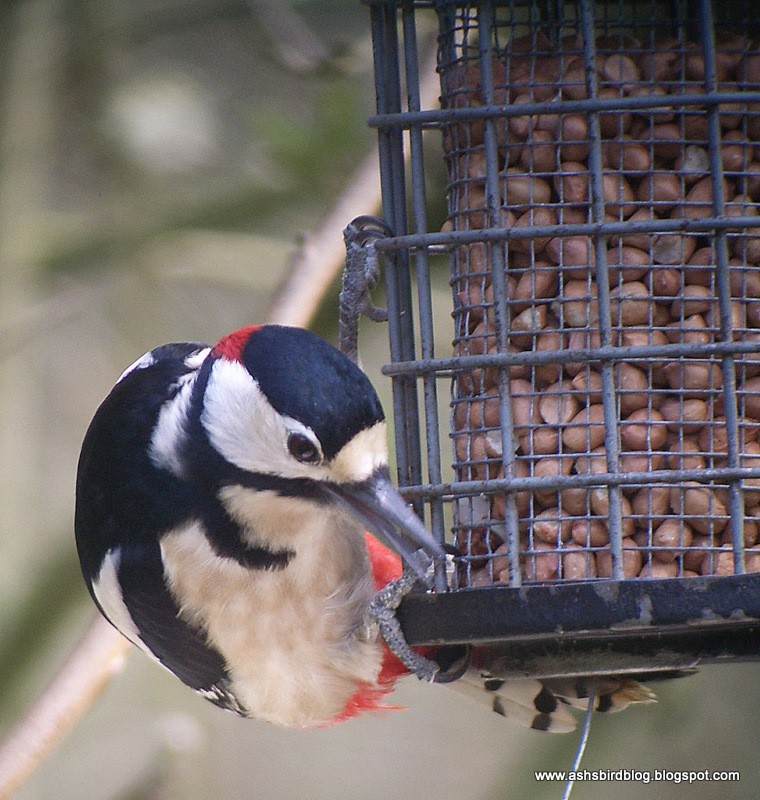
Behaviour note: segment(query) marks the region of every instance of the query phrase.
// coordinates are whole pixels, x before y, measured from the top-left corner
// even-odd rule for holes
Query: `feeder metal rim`
[[[646,472],[631,472],[587,474],[556,476],[494,479],[475,481],[457,481],[448,483],[400,486],[399,491],[405,499],[430,498],[451,498],[530,491],[576,488],[601,488],[607,486],[646,486],[650,484],[674,484],[674,488],[681,488],[677,484],[686,481],[701,483],[715,483],[722,485],[746,479],[760,478],[760,467],[726,467],[722,468],[683,470],[658,470]],[[727,518],[731,515],[726,514],[720,518]],[[578,454],[567,454],[569,458]]]
[[[556,644],[565,640],[625,640],[668,635],[679,639],[685,644],[689,639],[745,629],[760,630],[760,574],[664,579],[636,578],[619,581],[604,579],[513,587],[505,585],[463,589],[443,594],[411,594],[404,599],[397,612],[406,640],[412,645],[451,643],[531,642],[536,644],[546,639]]]
[[[646,110],[662,107],[667,108],[696,105],[715,106],[725,103],[760,103],[760,91],[728,92],[713,91],[703,94],[695,94],[609,98],[532,102],[500,106],[488,105],[475,108],[443,109],[434,109],[422,111],[397,112],[373,116],[368,119],[369,126],[381,129],[385,128],[438,127],[457,123],[527,115],[566,113],[611,112]]]
[[[450,377],[454,374],[484,368],[507,369],[514,365],[529,365],[628,361],[654,359],[672,360],[688,357],[690,364],[698,360],[710,364],[710,356],[721,356],[760,352],[759,341],[715,342],[707,344],[675,343],[666,345],[606,346],[577,350],[563,349],[554,351],[499,353],[397,362],[382,366],[382,374],[389,376],[416,375],[420,376],[432,373],[443,373],[440,377]]]
[[[375,246],[378,251],[398,251],[442,245],[453,246],[480,243],[500,243],[513,239],[530,239],[538,237],[603,236],[628,235],[638,233],[679,233],[702,234],[733,229],[749,230],[760,227],[760,217],[723,217],[710,216],[697,219],[668,219],[631,222],[623,221],[617,222],[560,224],[547,226],[528,226],[517,228],[497,227],[478,230],[450,231],[402,235],[379,240]]]

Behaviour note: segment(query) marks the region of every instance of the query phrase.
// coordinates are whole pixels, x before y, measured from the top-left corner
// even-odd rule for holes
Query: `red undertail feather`
[[[326,725],[331,725],[346,721],[368,711],[404,710],[403,707],[386,705],[384,701],[393,691],[398,679],[409,673],[407,669],[383,642],[383,660],[376,686],[366,684],[361,686],[348,702],[344,710]],[[377,592],[389,583],[401,577],[403,570],[401,559],[393,552],[380,543],[369,532],[365,536]]]
[[[384,700],[393,692],[397,679],[408,672],[383,643],[384,657],[383,665],[378,678],[378,685],[374,686],[367,684],[361,686],[351,698],[342,712],[323,726],[325,727],[344,722],[370,711],[394,711],[405,710],[404,707],[384,704]],[[389,658],[400,666],[402,672],[398,672],[396,664],[392,664],[389,670]]]
[[[400,556],[383,545],[369,533],[365,533],[365,538],[375,582],[376,591],[383,589],[386,585],[402,576],[403,568]]]
[[[262,326],[249,326],[233,333],[221,339],[215,347],[213,352],[216,357],[224,357],[232,361],[241,361],[243,351],[250,339]]]

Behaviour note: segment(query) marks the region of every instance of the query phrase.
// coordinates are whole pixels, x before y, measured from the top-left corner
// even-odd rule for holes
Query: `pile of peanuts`
[[[499,353],[492,277],[495,263],[506,266],[509,353],[588,349],[601,346],[594,241],[588,236],[544,236],[462,246],[454,250],[455,356]],[[501,209],[486,211],[484,121],[459,122],[444,129],[444,143],[450,178],[448,230],[473,230],[504,225],[511,229],[591,222],[588,116],[559,111],[497,118]],[[697,352],[676,359],[621,359],[613,364],[621,469],[626,473],[726,468],[728,451],[721,358]],[[606,237],[613,346],[707,345],[720,339],[715,236],[626,232]],[[712,217],[713,188],[708,147],[708,116],[704,106],[672,106],[600,113],[605,222]],[[568,363],[513,364],[508,370],[517,477],[550,477],[608,473],[600,363],[581,360]],[[626,577],[684,577],[735,572],[727,484],[684,481],[622,485],[623,568]],[[612,577],[608,488],[572,488],[516,492],[523,582]],[[677,96],[704,92],[704,59],[698,45],[669,38],[647,53],[633,37],[598,38],[596,68],[600,98]],[[493,58],[494,105],[586,99],[582,41],[570,36],[557,48],[534,38],[511,41],[509,52]],[[504,478],[498,369],[492,367],[458,373],[453,415],[456,468],[460,481]],[[753,218],[760,209],[760,105],[723,103],[719,107],[725,214]],[[504,494],[488,494],[459,502],[456,541],[468,564],[463,583],[474,586],[510,580]],[[760,344],[760,228],[732,228],[727,233],[733,340]],[[741,466],[760,468],[760,351],[735,356]],[[718,35],[716,61],[719,91],[760,91],[760,45],[735,34]],[[478,59],[457,63],[443,74],[443,105],[458,108],[485,106]],[[760,572],[760,478],[743,481],[745,567]]]

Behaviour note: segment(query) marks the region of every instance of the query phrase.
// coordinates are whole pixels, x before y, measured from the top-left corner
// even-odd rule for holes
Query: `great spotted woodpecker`
[[[406,670],[380,639],[367,611],[376,592],[402,575],[401,560],[365,530],[380,534],[424,578],[418,550],[434,558],[444,552],[390,483],[384,414],[370,381],[353,362],[311,332],[292,327],[247,327],[222,339],[215,347],[189,343],[164,345],[148,353],[127,368],[95,415],[83,443],[77,479],[76,540],[84,578],[97,607],[118,630],[205,698],[240,714],[286,726],[307,727],[331,724],[379,707]],[[559,701],[583,693],[530,680],[506,682],[491,674],[482,655],[456,685],[463,691],[487,699],[495,710],[529,726],[556,731],[571,730],[576,722]],[[617,681],[600,691],[599,705],[621,706],[651,698],[646,689],[627,681]]]

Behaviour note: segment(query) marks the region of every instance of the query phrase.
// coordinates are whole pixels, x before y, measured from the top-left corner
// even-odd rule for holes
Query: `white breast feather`
[[[161,550],[170,586],[184,616],[197,624],[202,619],[211,643],[224,655],[236,698],[251,716],[285,726],[305,727],[329,721],[342,711],[361,683],[375,685],[383,654],[378,643],[362,638],[364,615],[374,590],[362,532],[343,517],[327,511],[316,520],[313,506],[309,506],[309,534],[301,537],[296,557],[282,570],[250,570],[231,559],[217,557],[197,522],[163,537]],[[292,499],[270,497],[271,504],[292,509]]]

